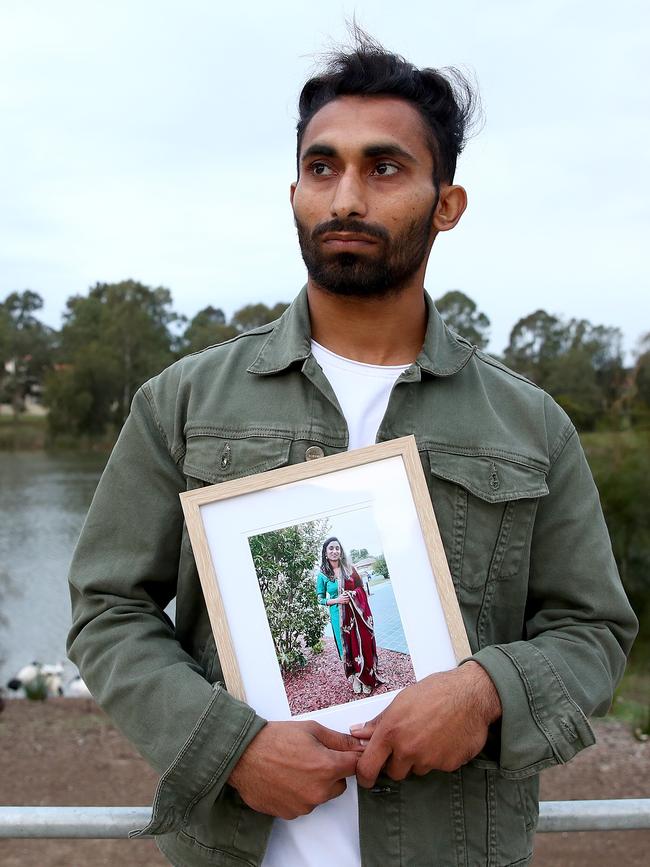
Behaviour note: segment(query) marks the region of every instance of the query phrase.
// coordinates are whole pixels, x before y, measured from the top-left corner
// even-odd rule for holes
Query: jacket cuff
[[[595,736],[582,710],[571,698],[552,663],[544,653],[531,642],[520,641],[508,644],[485,647],[469,658],[479,663],[491,677],[499,694],[503,710],[500,728],[499,770],[504,777],[520,779],[533,775],[546,767],[567,762],[582,749],[595,743]]]
[[[214,800],[226,783],[234,767],[249,744],[265,725],[266,721],[255,713],[249,706],[233,697],[219,684],[215,684],[209,702],[187,740],[167,770],[161,776],[154,798],[151,821],[145,828],[130,832],[129,837],[165,834],[177,830],[185,824],[193,807],[210,792]]]

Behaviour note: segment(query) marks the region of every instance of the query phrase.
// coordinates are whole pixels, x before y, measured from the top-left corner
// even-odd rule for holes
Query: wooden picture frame
[[[405,682],[408,661],[415,679],[450,668],[471,653],[414,437],[410,436],[182,493],[180,498],[227,690],[269,719],[314,718],[342,732],[360,717],[359,700],[368,705],[363,711],[364,719],[381,712]],[[329,532],[336,537],[339,526],[345,529],[344,547],[369,539],[375,549],[381,546],[382,566],[391,578],[370,572],[371,578],[361,580],[364,590],[351,594],[356,600],[364,597],[380,674],[387,658],[392,677],[366,695],[353,678],[334,665],[338,649],[340,667],[349,656],[346,628],[351,595],[344,593],[347,606],[320,597],[326,636],[308,649],[303,643],[293,653],[309,655],[308,665],[285,671],[287,653],[280,650],[279,631],[271,635],[272,606],[280,605],[281,616],[291,607],[279,603],[273,588],[284,588],[289,578],[278,567],[276,585],[268,585],[269,567],[259,565],[266,545],[313,534]],[[381,607],[393,641],[404,642],[397,650],[380,646],[380,626],[371,604],[374,595],[374,606]],[[295,682],[303,675],[312,678],[306,698],[294,698]],[[328,671],[317,684],[309,667]],[[320,645],[325,646],[326,656],[316,658]],[[344,572],[353,581],[349,563]],[[326,704],[328,694],[340,696]],[[326,581],[321,569],[316,580]],[[356,570],[355,587],[361,574]]]

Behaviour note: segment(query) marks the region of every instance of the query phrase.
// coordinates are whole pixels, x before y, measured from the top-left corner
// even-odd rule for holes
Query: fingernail
[[[349,731],[352,733],[355,731],[360,730],[364,728],[364,724],[354,724],[349,727]]]
[[[365,747],[367,744],[368,746],[369,741],[367,740],[360,739],[359,742],[361,745]]]

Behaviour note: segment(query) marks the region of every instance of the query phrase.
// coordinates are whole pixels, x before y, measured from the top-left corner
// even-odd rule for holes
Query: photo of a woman
[[[333,536],[326,539],[322,546],[320,570],[316,580],[316,591],[319,603],[328,607],[331,625],[339,656],[343,665],[345,676],[356,694],[369,694],[384,682],[379,675],[373,617],[361,577],[353,566],[349,566],[339,539]]]
[[[348,510],[325,515],[307,516],[308,520],[249,536],[250,550],[265,608],[290,712],[294,716],[368,699],[372,702],[381,695],[401,689],[416,680],[389,567],[371,507],[363,503]],[[341,538],[350,546],[346,554],[341,543]]]

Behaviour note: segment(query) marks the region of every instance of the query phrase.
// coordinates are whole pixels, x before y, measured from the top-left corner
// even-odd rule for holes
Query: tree
[[[261,326],[273,321],[281,316],[284,311],[289,305],[283,302],[278,302],[273,307],[269,307],[263,303],[250,304],[246,305],[235,312],[232,317],[230,324],[239,332],[247,331]]]
[[[647,416],[650,406],[650,332],[640,339],[636,362],[633,369],[632,376],[632,398],[635,410]]]
[[[12,292],[0,305],[0,389],[2,393],[0,400],[4,399],[11,403],[16,415],[24,409],[25,398],[39,388],[46,370],[52,365],[56,336],[54,330],[40,322],[34,314],[43,307],[43,300],[39,294],[29,289],[22,292]]]
[[[382,553],[375,561],[373,568],[373,572],[380,574],[386,579],[390,579],[390,575],[389,572],[384,555]]]
[[[518,320],[511,330],[509,341],[504,354],[506,363],[516,370],[543,387],[544,381],[548,375],[549,365],[563,352],[563,326],[560,320],[542,309],[538,310]]]
[[[183,354],[188,354],[225,341],[235,336],[238,332],[234,326],[226,324],[225,314],[222,309],[209,306],[197,312],[183,333],[182,340]]]
[[[8,310],[6,310],[4,303],[0,303],[0,364],[4,367],[5,362],[10,358],[11,354],[10,344],[11,338],[11,329],[12,325]]]
[[[259,327],[275,320],[281,315],[289,305],[279,301],[272,308],[263,303],[249,304],[236,311],[228,324],[223,310],[209,306],[198,312],[186,328],[181,339],[181,348],[183,354],[194,352],[225,341],[243,332]]]
[[[319,554],[319,548],[326,536],[328,529],[327,520],[315,520],[255,536],[250,541],[250,547],[279,663],[284,672],[306,664],[305,649],[314,647],[322,637],[325,623],[323,608],[319,604],[315,593],[314,570]]]
[[[611,410],[619,396],[624,382],[624,370],[622,356],[622,336],[619,329],[600,325],[595,326],[585,319],[563,320],[540,309],[518,321],[511,331],[509,344],[505,351],[505,362],[548,391],[569,414],[578,427],[584,430],[593,428],[601,414]]]
[[[604,409],[603,393],[597,382],[596,372],[587,353],[580,349],[573,349],[560,356],[550,365],[544,386],[571,418],[578,429],[585,430],[593,429],[598,418]]]
[[[593,325],[586,319],[571,319],[568,324],[568,332],[570,344],[570,351],[581,353],[594,371],[596,385],[600,392],[602,408],[609,411],[620,396],[625,384],[625,368],[623,362],[623,337],[620,329],[613,326]]]
[[[69,299],[61,333],[60,360],[57,370],[47,380],[46,398],[50,408],[50,425],[53,432],[103,433],[110,422],[120,426],[126,417],[135,391],[145,381],[174,360],[172,348],[175,339],[169,327],[179,319],[171,309],[172,298],[168,290],[162,287],[152,288],[131,280],[115,284],[97,283],[86,297],[76,296]]]
[[[364,558],[369,557],[369,553],[367,548],[363,548],[359,549],[353,548],[350,552],[350,556],[353,563],[355,563]]]
[[[453,290],[448,292],[435,301],[435,305],[443,319],[449,327],[481,349],[485,349],[489,341],[490,320],[485,314],[478,310],[476,303],[461,291]]]

